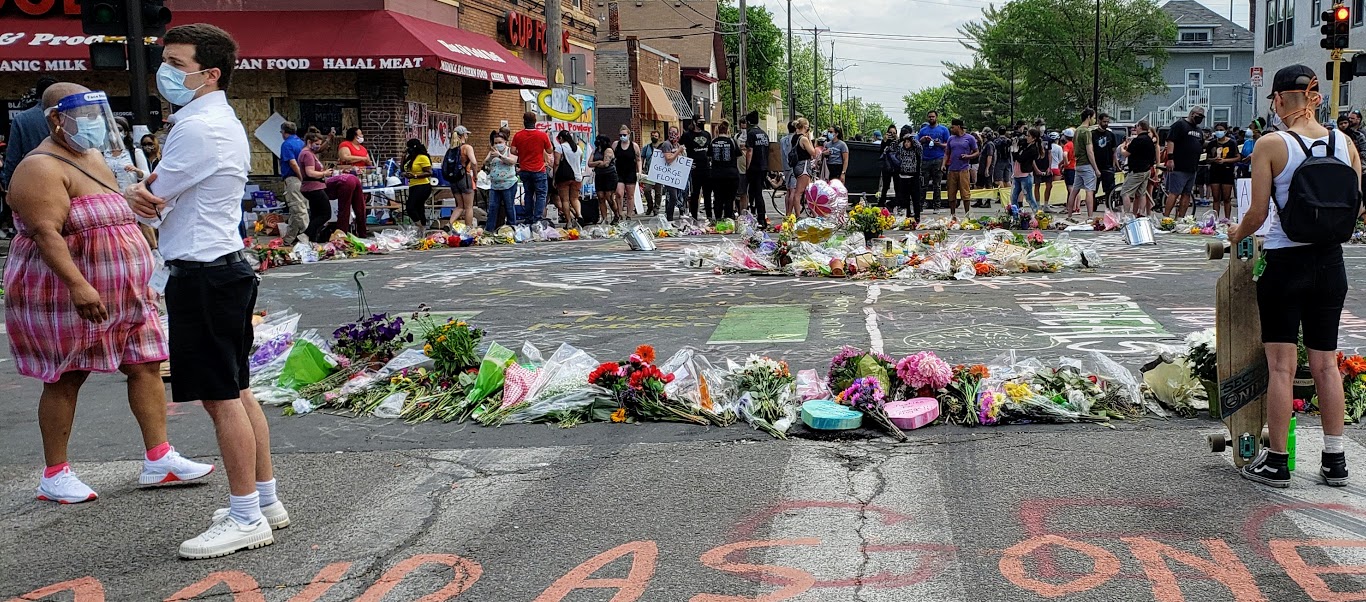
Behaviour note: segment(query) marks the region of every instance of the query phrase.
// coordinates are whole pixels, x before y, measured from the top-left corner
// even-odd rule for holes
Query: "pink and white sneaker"
[[[145,459],[139,481],[140,485],[162,485],[199,479],[211,473],[215,469],[215,465],[194,462],[183,457],[173,448],[160,459],[153,461]]]
[[[50,478],[44,476],[40,480],[40,484],[36,491],[36,499],[42,501],[51,501],[63,504],[75,504],[94,500],[98,498],[97,494],[77,477],[69,467],[63,469],[56,475]]]

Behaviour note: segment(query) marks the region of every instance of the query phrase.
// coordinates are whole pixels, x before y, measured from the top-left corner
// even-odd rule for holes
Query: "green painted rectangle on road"
[[[729,308],[707,343],[709,344],[761,343],[776,342],[805,342],[807,335],[810,318],[810,305],[800,304],[798,305],[744,305]]]

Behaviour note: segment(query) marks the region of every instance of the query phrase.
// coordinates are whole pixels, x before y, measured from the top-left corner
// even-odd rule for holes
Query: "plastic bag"
[[[592,385],[585,385],[585,387],[554,396],[529,402],[526,407],[511,413],[497,424],[520,424],[561,420],[565,414],[587,410],[599,402],[609,402],[612,397],[611,391]]]
[[[398,354],[383,366],[378,373],[381,377],[409,368],[416,367],[430,367],[434,366],[434,362],[428,357],[424,353],[421,349],[410,348],[404,350]]]
[[[533,239],[531,229],[525,225],[519,225],[514,228],[514,240],[518,243],[523,243],[531,241]]]
[[[291,248],[291,257],[296,261],[302,263],[313,263],[319,260],[318,254],[312,243],[308,242],[298,242]]]
[[[502,403],[504,407],[521,402],[525,400],[530,387],[536,376],[537,372],[526,368],[514,361],[507,364],[504,376],[504,391]]]
[[[825,379],[821,378],[815,369],[798,370],[795,377],[797,393],[802,402],[814,399],[833,399],[833,394],[829,389]]]
[[[1063,366],[1074,366],[1081,370],[1098,376],[1121,389],[1127,402],[1136,407],[1141,407],[1159,417],[1168,417],[1166,413],[1161,406],[1146,399],[1141,390],[1139,379],[1128,369],[1098,352],[1092,352],[1082,358],[1078,359],[1064,357],[1059,360],[1059,364]]]
[[[962,261],[959,267],[955,272],[953,276],[954,280],[975,280],[976,274],[974,264],[970,261]]]
[[[401,417],[402,410],[409,393],[405,392],[396,392],[386,397],[375,409],[372,414],[375,418],[389,419]]]
[[[478,403],[503,386],[507,366],[516,359],[513,352],[496,343],[491,343],[481,363],[476,381],[467,393],[466,401],[471,404]]]
[[[561,344],[549,359],[545,361],[528,391],[526,399],[534,401],[561,394],[569,390],[587,387],[587,375],[598,366],[598,362],[585,352],[568,344]]]
[[[336,361],[315,342],[318,338],[315,331],[310,331],[293,344],[277,381],[280,386],[295,390],[318,382],[330,376],[337,368]]]
[[[665,393],[671,398],[688,400],[694,408],[714,413],[717,405],[711,391],[714,385],[711,378],[706,375],[716,368],[693,347],[683,347],[660,367],[661,372],[674,375],[673,381],[665,385]]]
[[[291,334],[296,333],[301,316],[289,309],[279,312],[267,315],[264,321],[253,328],[253,345],[259,345],[281,334],[287,333]]]

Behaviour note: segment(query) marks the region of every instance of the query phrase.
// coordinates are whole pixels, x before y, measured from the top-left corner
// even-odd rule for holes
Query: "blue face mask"
[[[162,63],[157,73],[157,84],[160,95],[170,103],[177,106],[184,106],[193,100],[198,89],[203,87],[203,84],[195,89],[186,88],[184,81],[188,75],[202,73],[208,70],[202,70],[191,73],[183,72],[167,63]]]
[[[1216,131],[1213,136],[1217,139],[1222,139],[1226,136],[1226,132],[1222,131]]]
[[[66,131],[66,139],[69,145],[78,150],[84,152],[92,149],[101,150],[105,148],[108,138],[108,128],[103,118],[97,116],[93,117],[75,117],[76,127],[74,133],[69,130]]]

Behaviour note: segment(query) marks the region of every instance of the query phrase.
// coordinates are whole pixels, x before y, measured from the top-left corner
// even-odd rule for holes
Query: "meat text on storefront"
[[[506,63],[506,59],[494,52],[482,49],[470,47],[462,44],[452,43],[438,39],[439,43],[449,50],[456,53],[483,59],[500,63]]]

